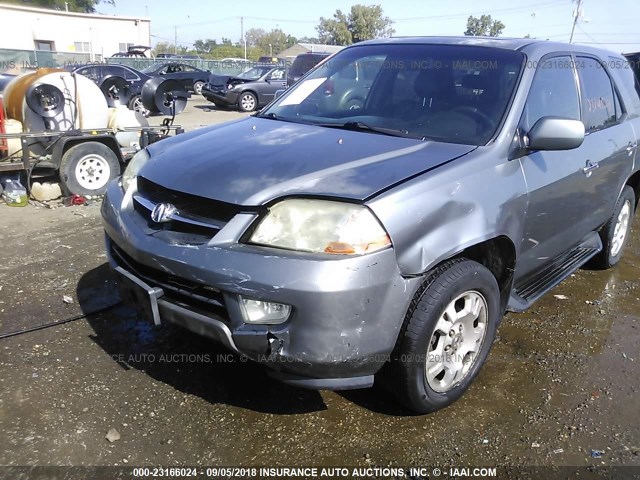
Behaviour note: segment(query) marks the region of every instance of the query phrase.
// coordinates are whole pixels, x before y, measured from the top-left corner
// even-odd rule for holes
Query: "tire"
[[[635,208],[635,194],[633,189],[627,185],[623,189],[614,209],[612,215],[600,232],[600,236],[603,244],[603,250],[592,260],[591,265],[596,268],[601,269],[608,269],[616,265],[619,261],[624,251],[624,248],[629,239]]]
[[[244,112],[251,112],[256,110],[258,106],[258,102],[256,97],[253,93],[249,92],[242,92],[238,99],[238,107],[239,111]]]
[[[363,102],[361,99],[355,98],[351,98],[346,104],[346,109],[349,110],[354,110],[361,109],[363,106]]]
[[[63,190],[66,195],[76,194],[81,195],[100,195],[104,193],[109,182],[120,175],[120,163],[116,155],[110,148],[99,142],[89,141],[71,147],[64,154],[60,163],[59,172]]]
[[[200,95],[202,94],[202,89],[204,85],[205,82],[201,81],[196,81],[195,83],[194,81],[193,87],[194,93]]]
[[[145,117],[147,117],[150,115],[150,111],[143,105],[141,95],[134,95],[130,100],[128,106],[129,109],[141,114]]]
[[[464,258],[447,261],[428,274],[409,308],[391,364],[393,390],[398,399],[405,407],[419,414],[432,412],[448,406],[463,395],[478,374],[488,355],[501,319],[500,292],[496,279],[488,269],[479,263]],[[472,308],[470,315],[460,316],[460,312]]]

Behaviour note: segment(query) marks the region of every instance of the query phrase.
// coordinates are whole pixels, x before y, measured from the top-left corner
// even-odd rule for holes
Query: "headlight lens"
[[[348,255],[359,255],[376,251],[391,245],[389,236],[368,208],[363,206],[334,201],[303,199],[289,199],[276,204],[261,222],[251,237],[253,243],[293,250]]]
[[[142,149],[135,154],[128,164],[122,176],[121,184],[123,189],[127,191],[131,183],[136,177],[141,169],[146,164],[150,157],[149,153],[146,149]]]

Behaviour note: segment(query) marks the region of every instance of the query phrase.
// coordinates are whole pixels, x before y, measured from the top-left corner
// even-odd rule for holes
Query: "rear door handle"
[[[592,163],[589,159],[586,163],[586,165],[583,169],[583,173],[588,177],[592,176],[593,171],[599,168],[599,164],[597,163]]]

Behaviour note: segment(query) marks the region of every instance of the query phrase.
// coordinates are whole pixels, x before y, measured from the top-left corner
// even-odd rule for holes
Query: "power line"
[[[596,43],[601,43],[599,42],[598,42],[590,35],[583,29],[581,25],[578,25],[578,27],[584,35],[585,35],[591,40]]]
[[[559,5],[557,1],[552,2],[548,1],[546,2],[537,3],[526,5],[521,5],[517,7],[512,7],[500,9],[496,9],[490,12],[484,11],[477,11],[471,14],[469,12],[465,13],[442,15],[418,17],[411,17],[395,19],[392,19],[395,23],[407,21],[436,19],[444,19],[465,18],[471,15],[484,14],[490,14],[492,15],[504,13],[515,13],[536,8],[541,8],[549,6],[557,6]]]

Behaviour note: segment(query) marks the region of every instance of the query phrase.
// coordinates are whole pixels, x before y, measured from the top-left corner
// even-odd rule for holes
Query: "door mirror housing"
[[[285,89],[280,89],[276,91],[275,94],[274,98],[277,99],[283,95],[285,91]]]
[[[550,116],[540,118],[529,131],[527,135],[528,141],[526,144],[527,150],[544,150],[548,151],[559,150],[569,150],[577,148],[583,143],[585,136],[585,130],[584,125],[581,121],[560,117],[555,117]]]

